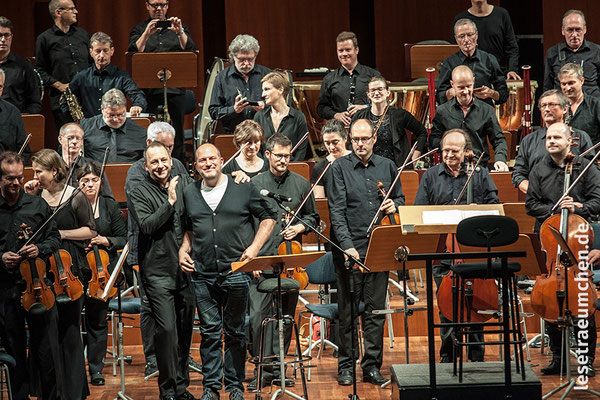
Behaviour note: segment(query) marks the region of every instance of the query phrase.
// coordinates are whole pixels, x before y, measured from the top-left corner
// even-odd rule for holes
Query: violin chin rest
[[[71,300],[69,296],[63,293],[57,296],[56,297],[56,302],[59,304],[64,304],[70,302]]]
[[[41,303],[35,303],[30,307],[29,312],[30,314],[35,315],[39,315],[45,313],[47,310],[46,306]]]

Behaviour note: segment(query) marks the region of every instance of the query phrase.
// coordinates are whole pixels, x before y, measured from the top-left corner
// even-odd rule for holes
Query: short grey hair
[[[541,104],[542,99],[555,95],[557,96],[560,106],[563,109],[569,105],[569,103],[568,99],[564,93],[559,89],[552,89],[545,91],[539,98],[539,104]]]
[[[464,25],[471,24],[476,32],[478,32],[478,30],[476,24],[470,19],[466,18],[462,18],[458,20],[457,20],[455,24],[454,25],[453,31],[455,35],[457,27]]]
[[[48,5],[50,14],[53,19],[55,18],[55,11],[61,8],[60,0],[51,0]]]
[[[231,61],[237,53],[242,52],[250,52],[254,51],[256,57],[260,50],[260,46],[258,40],[251,35],[245,34],[239,34],[234,38],[230,44],[228,50]]]
[[[104,43],[108,43],[112,48],[113,46],[113,41],[111,37],[107,34],[103,32],[96,32],[91,36],[89,44],[89,47],[92,48],[93,44],[93,43],[97,43],[101,44]]]
[[[147,131],[147,139],[151,141],[156,141],[160,133],[165,133],[167,132],[171,134],[175,137],[176,133],[175,129],[169,123],[162,121],[155,121],[148,126]]]
[[[582,11],[574,9],[569,9],[571,10],[566,11],[564,15],[563,14],[562,25],[564,28],[567,17],[573,14],[577,14],[578,15],[582,18],[583,22],[583,25],[586,26],[586,21],[584,13]]]
[[[102,108],[116,108],[127,105],[126,97],[121,90],[114,88],[108,91],[102,96],[102,100],[101,104]]]
[[[5,72],[1,67],[0,70],[0,77],[1,75],[4,81],[5,79]]]

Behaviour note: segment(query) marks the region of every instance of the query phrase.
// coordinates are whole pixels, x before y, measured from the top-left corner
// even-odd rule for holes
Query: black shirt
[[[121,249],[125,246],[127,239],[127,227],[125,223],[124,217],[117,203],[112,198],[100,195],[99,200],[99,218],[95,218],[96,226],[96,231],[99,235],[104,236],[108,239],[110,246],[105,249],[109,255],[111,272],[118,259],[117,250]]]
[[[221,121],[225,133],[232,134],[239,123],[248,119],[252,119],[257,112],[251,107],[247,107],[239,114],[234,111],[235,98],[238,96],[238,89],[248,101],[262,101],[262,86],[261,81],[264,76],[271,72],[269,68],[256,64],[252,70],[248,73],[248,82],[236,68],[234,63],[218,74],[215,80],[209,106],[209,112],[212,119]]]
[[[587,94],[596,97],[600,97],[600,92],[598,72],[600,69],[600,46],[585,39],[580,48],[574,52],[569,48],[564,41],[548,49],[546,53],[543,89],[545,91],[552,89],[561,89],[558,74],[562,66],[568,63],[573,63],[582,66],[584,71],[584,76],[583,91]]]
[[[0,152],[8,150],[18,152],[26,139],[26,134],[22,118],[20,112],[15,106],[4,100],[0,100]],[[31,157],[31,152],[28,144],[23,153],[23,157],[27,160]]]
[[[317,112],[320,117],[328,120],[334,117],[335,113],[346,111],[349,106],[353,104],[360,105],[368,104],[367,92],[369,80],[374,76],[380,76],[379,71],[358,63],[353,71],[352,75],[342,66],[328,73],[323,79],[319,94],[319,101],[317,107]]]
[[[463,129],[468,133],[472,143],[473,151],[476,157],[480,156],[483,151],[487,154],[482,158],[482,163],[486,163],[489,159],[490,153],[487,138],[494,148],[495,156],[495,161],[502,161],[506,162],[508,150],[506,140],[500,127],[495,113],[495,109],[481,100],[474,98],[471,107],[465,117],[458,100],[454,99],[439,106],[433,120],[433,126],[429,137],[430,147],[432,149],[440,146],[443,133],[450,129],[457,128]]]
[[[526,211],[528,215],[538,218],[536,223],[540,224],[551,215],[551,210],[554,205],[563,194],[564,178],[564,168],[555,164],[550,155],[546,154],[544,158],[532,168],[529,177],[529,185],[526,200]],[[575,201],[583,204],[583,208],[575,207],[575,213],[587,219],[600,213],[600,171],[596,166],[592,166],[569,194]],[[573,165],[573,173],[570,178],[572,183],[590,161],[576,156]],[[561,209],[557,207],[555,213],[559,213]]]
[[[514,169],[512,176],[512,183],[517,188],[521,182],[529,179],[529,173],[534,166],[548,154],[545,143],[545,136],[548,128],[541,128],[524,137],[521,141],[519,147],[515,160]],[[591,139],[587,133],[578,129],[574,129],[573,138],[579,138],[578,145],[571,147],[571,150],[576,156],[592,147]],[[595,154],[595,150],[589,153],[590,159]]]
[[[128,73],[119,69],[111,63],[101,72],[93,65],[84,70],[79,72],[74,76],[69,85],[72,92],[80,102],[85,119],[101,113],[101,104],[102,96],[109,90],[115,88],[120,90],[130,98],[134,106],[139,106],[145,110],[147,106],[147,102],[144,93],[138,88],[136,84]],[[68,107],[65,99],[61,105],[63,112],[69,112]]]
[[[469,19],[474,22],[477,27],[478,35],[478,48],[495,56],[505,76],[509,71],[518,72],[520,67],[518,62],[519,54],[519,49],[508,10],[498,6],[493,6],[493,10],[489,15],[481,17],[473,15],[467,10],[460,13],[455,16],[452,26],[460,19],[465,18]],[[453,31],[452,36],[452,42],[456,44]]]
[[[124,124],[119,128],[115,130],[117,137],[117,149],[111,148],[111,153],[116,154],[116,160],[113,162],[124,163],[132,163],[142,158],[146,145],[147,133],[142,127],[132,120],[127,118]],[[112,130],[105,122],[102,115],[97,115],[90,118],[86,118],[80,121],[80,125],[84,132],[84,144],[85,156],[101,163],[103,160],[106,147],[110,147],[110,139]]]
[[[323,172],[329,162],[329,160],[325,157],[317,162],[314,166],[311,173],[311,184],[314,185],[314,184]],[[331,167],[329,167],[317,185],[323,187],[325,191],[325,195],[327,198],[327,194],[326,190],[328,186],[328,183],[331,178]]]
[[[74,187],[78,186],[77,174],[77,170],[85,164],[90,162],[94,162],[100,166],[100,162],[91,159],[86,157],[80,157],[76,160],[76,164],[74,166],[75,170],[73,172],[70,180],[67,184]],[[114,199],[114,196],[107,177],[105,173],[102,178],[102,182],[100,192],[101,196],[107,196]],[[67,169],[67,175],[70,173],[69,169]],[[61,150],[59,153],[62,156]]]
[[[419,185],[415,199],[414,205],[439,205],[454,204],[467,180],[467,174],[463,166],[456,177],[448,171],[446,164],[441,163],[426,170],[421,179]],[[487,169],[479,166],[471,181],[473,190],[473,203],[480,204],[496,204],[500,202],[497,195],[498,191]],[[466,190],[458,204],[467,204],[467,197]]]
[[[591,95],[584,94],[584,98],[581,104],[578,106],[574,115],[571,112],[571,107],[569,107],[569,125],[575,128],[582,130],[588,134],[593,144],[600,142],[600,99]]]
[[[185,210],[187,218],[186,230],[193,232],[192,249],[192,257],[195,263],[195,275],[204,279],[215,279],[218,274],[223,274],[231,270],[231,263],[239,260],[242,254],[252,243],[255,237],[254,220],[262,221],[268,219],[275,219],[276,215],[254,185],[250,182],[236,185],[230,176],[224,175],[228,181],[226,190],[220,202],[214,211],[209,207],[201,193],[201,180],[188,186],[184,191]]]
[[[266,141],[277,132],[288,137],[292,142],[292,148],[294,148],[299,141],[308,131],[306,119],[302,112],[290,107],[289,112],[281,121],[277,131],[275,131],[270,114],[271,110],[271,106],[266,106],[265,108],[254,115],[254,121],[258,122],[263,129],[265,142]],[[308,141],[308,137],[292,155],[292,161],[303,161],[305,158]]]
[[[0,255],[8,251],[17,252],[23,246],[24,242],[18,240],[18,233],[21,229],[21,224],[24,223],[35,233],[42,224],[49,218],[52,213],[50,208],[46,202],[41,197],[29,195],[21,190],[17,203],[10,207],[0,193],[0,196],[0,237]],[[46,260],[51,254],[59,248],[60,236],[55,222],[53,221],[47,225],[43,232],[34,242],[37,246],[39,250],[39,257]],[[0,256],[0,288],[8,288],[13,286],[15,282],[21,279],[18,267],[8,271]]]
[[[38,36],[36,40],[36,68],[46,86],[50,86],[56,82],[69,83],[76,73],[88,67],[92,62],[89,52],[89,44],[90,36],[84,29],[71,25],[69,30],[66,34],[55,25]],[[59,98],[62,93],[57,89],[51,88],[49,93],[52,111],[60,109]]]
[[[373,154],[369,160],[366,166],[353,152],[334,161],[331,168],[332,174],[326,189],[330,214],[331,224],[334,236],[344,250],[354,248],[358,251],[361,258],[365,257],[368,244],[367,230],[381,203],[377,186],[378,182],[382,182],[387,192],[398,172],[394,162],[386,158]],[[399,180],[390,195],[396,206],[405,205],[405,200]],[[380,219],[384,217],[385,213],[381,212]]]
[[[5,80],[4,87],[1,99],[8,101],[19,109],[21,113],[40,114],[42,109],[41,100],[41,93],[39,85],[39,79],[33,68],[32,64],[25,58],[11,52],[3,63],[0,63],[0,67],[5,73]]]
[[[495,90],[499,93],[499,99],[495,104],[503,104],[508,98],[509,93],[507,87],[505,74],[501,70],[497,60],[494,56],[482,50],[477,49],[472,57],[468,57],[460,50],[456,53],[451,55],[444,60],[440,69],[438,81],[436,90],[439,104],[442,104],[448,101],[446,97],[446,91],[452,87],[450,83],[453,69],[460,65],[466,65],[471,69],[475,77],[474,88],[478,88],[484,85]],[[489,98],[484,101],[490,105],[494,105],[493,99]]]

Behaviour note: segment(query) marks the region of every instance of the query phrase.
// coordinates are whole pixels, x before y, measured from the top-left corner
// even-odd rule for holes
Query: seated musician
[[[26,139],[26,135],[23,120],[20,111],[12,104],[5,100],[0,99],[0,151],[11,151],[18,152],[22,146]],[[4,70],[0,68],[0,96],[2,96],[5,82],[5,74]],[[22,155],[25,160],[30,160],[31,152],[28,144]]]
[[[261,79],[270,72],[269,68],[255,63],[260,49],[259,43],[253,36],[246,34],[240,34],[233,39],[229,46],[229,57],[232,64],[218,74],[215,80],[209,108],[211,118],[221,121],[225,133],[229,134],[233,133],[237,125],[246,119],[252,119],[256,113],[264,108],[264,103],[261,99]],[[250,105],[249,102],[257,102],[259,105]]]
[[[231,160],[223,169],[223,173],[229,174],[237,178],[239,170],[251,178],[269,169],[268,163],[260,156],[261,152],[261,143],[264,143],[264,133],[262,127],[258,122],[251,120],[245,120],[236,126],[233,136],[233,141],[237,149],[241,148],[244,144],[248,143],[236,158]]]
[[[563,124],[568,111],[569,104],[565,95],[557,89],[552,89],[545,92],[540,96],[539,103],[539,109],[544,126],[529,134],[522,139],[516,156],[512,180],[513,185],[526,195],[529,182],[529,173],[535,164],[539,162],[547,153],[545,143],[546,133],[549,127],[554,124]],[[573,129],[573,140],[577,140],[578,145],[571,148],[572,152],[577,155],[589,149],[592,145],[589,135],[585,132],[578,129]],[[591,152],[592,156],[596,152]]]
[[[405,203],[400,181],[393,189],[389,189],[397,174],[397,168],[393,161],[373,153],[373,148],[377,138],[372,123],[368,120],[363,119],[352,122],[350,133],[353,152],[335,161],[331,168],[331,177],[326,184],[332,229],[332,240],[353,257],[365,259],[368,243],[367,229],[381,205],[381,215],[397,213],[397,207]],[[362,359],[363,381],[379,385],[386,382],[380,371],[383,360],[383,330],[386,316],[373,314],[374,310],[385,309],[386,292],[389,272],[362,273],[357,269],[347,270],[344,264],[345,255],[334,249],[333,253],[337,279],[340,333],[339,337],[338,380],[339,385],[352,385],[352,354],[355,349],[350,335],[355,328],[351,314],[350,302],[355,301],[354,311],[358,310],[359,301],[364,295],[365,311],[363,318],[363,326],[365,345],[365,353]],[[382,205],[378,195],[377,182],[382,182],[387,191],[391,191],[389,198]],[[350,292],[350,279],[353,279],[356,292],[352,298]]]
[[[297,144],[308,131],[305,115],[302,112],[288,106],[286,100],[288,97],[290,89],[290,85],[287,74],[281,71],[272,71],[262,78],[262,95],[266,105],[264,109],[257,112],[253,119],[260,124],[265,134],[264,137],[266,141],[273,135],[279,132],[292,140],[292,148],[296,147]],[[292,161],[304,161],[308,142],[308,138],[298,147],[292,155]]]
[[[558,74],[562,91],[568,99],[570,104],[569,111],[569,125],[575,128],[585,131],[590,137],[593,144],[600,142],[600,98],[586,94],[583,90],[584,77],[583,74],[583,69],[579,64],[570,63],[564,65],[560,70]]]
[[[312,170],[311,177],[311,184],[315,183],[327,164],[351,153],[347,148],[347,144],[348,134],[343,124],[338,119],[331,119],[325,123],[321,130],[323,144],[328,151],[328,155],[315,164]],[[315,186],[314,193],[314,198],[326,198],[326,188],[331,175],[331,170],[329,168],[319,183]]]
[[[454,35],[460,50],[443,60],[440,70],[436,90],[438,103],[442,104],[457,96],[456,89],[451,84],[451,79],[454,79],[453,72],[458,65],[468,66],[475,76],[475,89],[473,90],[475,97],[491,105],[505,103],[509,94],[506,83],[506,79],[495,56],[477,48],[478,34],[477,27],[474,22],[469,19],[459,19],[454,25]]]
[[[438,147],[443,133],[454,128],[464,129],[468,134],[472,144],[472,149],[476,157],[480,156],[482,152],[486,153],[482,160],[482,165],[486,165],[489,158],[488,140],[492,144],[495,154],[494,171],[509,171],[506,163],[508,150],[506,140],[500,127],[493,107],[473,95],[474,78],[472,70],[468,66],[458,65],[452,72],[452,78],[450,82],[455,95],[453,99],[439,106],[433,120],[433,125],[429,139],[430,147],[434,148]]]
[[[126,99],[123,93],[118,89],[111,89],[102,96],[102,114],[81,120],[80,125],[84,132],[84,151],[85,156],[101,163],[103,160],[106,147],[110,148],[108,163],[132,163],[142,158],[146,139],[146,131],[138,124],[126,116]]]
[[[337,56],[341,66],[335,70],[329,72],[323,79],[319,94],[319,101],[317,107],[317,112],[320,117],[327,120],[334,118],[340,120],[347,128],[351,123],[352,116],[359,110],[367,107],[368,100],[367,95],[368,83],[371,77],[381,75],[377,70],[358,63],[358,56],[359,50],[357,36],[352,32],[341,32],[336,39]]]
[[[104,93],[113,88],[119,89],[130,98],[133,104],[129,111],[132,117],[138,116],[148,105],[144,94],[126,71],[121,70],[111,63],[111,59],[115,51],[112,38],[104,32],[96,32],[91,36],[89,52],[94,61],[93,65],[77,73],[68,85],[71,91],[79,101],[85,118],[89,118],[101,113],[101,100]],[[69,112],[67,101],[63,98],[61,106],[63,112]]]
[[[468,135],[464,130],[454,128],[445,132],[441,140],[442,158],[443,162],[427,170],[421,178],[415,199],[415,205],[433,205],[454,204],[466,183],[468,175],[465,166],[465,153],[470,150],[471,143]],[[498,191],[487,169],[479,167],[473,176],[471,183],[473,192],[473,203],[480,204],[498,204],[499,200],[497,195]],[[440,348],[441,362],[452,362],[453,348],[451,334],[452,328],[442,328],[441,332],[442,344]],[[449,271],[450,263],[442,261],[442,265],[433,267],[433,275],[436,283],[439,288],[443,278]],[[473,361],[483,361],[484,353],[484,346],[469,346],[469,358]],[[471,341],[483,341],[483,335],[473,333]],[[466,191],[458,204],[467,204]],[[443,316],[440,312],[440,321],[445,322],[450,322]]]
[[[566,125],[556,124],[550,127],[546,134],[546,145],[547,153],[541,161],[534,165],[529,175],[529,184],[526,201],[526,212],[537,219],[535,228],[537,232],[544,220],[551,216],[553,206],[563,194],[565,176],[564,172],[565,162],[572,143],[571,131]],[[561,202],[556,212],[566,208],[571,213],[579,215],[587,219],[600,213],[600,171],[593,165]],[[561,335],[558,327],[554,324],[549,323],[550,346],[553,354],[552,362],[545,368],[541,370],[544,375],[558,374],[561,368]],[[584,343],[588,349],[596,349],[596,329],[594,315],[588,317],[587,332],[579,333],[579,323],[574,324],[578,341]],[[575,155],[573,163],[571,182],[575,181],[589,161]],[[594,353],[588,355],[588,359],[586,375],[591,376],[595,374],[593,365]]]
[[[259,191],[265,189],[273,193],[292,198],[292,202],[285,202],[284,205],[294,212],[307,196],[311,186],[309,182],[301,176],[288,170],[288,166],[291,156],[292,143],[289,138],[281,134],[276,134],[267,139],[265,155],[270,169],[252,178],[252,182]],[[314,227],[318,226],[319,217],[312,193],[306,202],[297,214],[305,223],[295,220],[290,227],[284,230],[287,225],[284,213],[273,198],[266,199],[273,211],[277,213],[276,224],[269,238],[260,251],[259,255],[273,255],[278,254],[278,246],[282,243],[293,240],[301,243],[302,234],[310,232],[304,223],[308,224]],[[252,340],[252,356],[259,356],[259,341],[262,321],[265,317],[275,314],[275,310],[272,306],[272,295],[258,292],[257,288],[260,282],[267,278],[276,277],[271,273],[264,271],[262,276],[252,281],[250,287],[249,311]],[[269,323],[263,354],[266,356],[279,354],[279,343],[276,325]],[[294,316],[298,297],[298,292],[283,294],[282,301],[283,315]],[[274,379],[279,379],[280,367],[266,366],[263,373],[263,386]],[[286,323],[284,335],[285,349],[286,355],[290,345],[292,326]],[[256,380],[248,384],[248,389],[257,389]],[[286,381],[286,386],[292,386],[294,381],[289,381],[290,385]]]
[[[402,165],[411,149],[411,146],[407,130],[415,134],[419,144],[413,153],[412,160],[417,159],[427,147],[427,130],[412,114],[402,108],[398,108],[389,106],[390,93],[388,83],[384,77],[376,76],[369,80],[367,94],[371,104],[369,108],[358,110],[352,119],[369,119],[375,127],[377,138],[374,148],[374,153],[390,159],[395,162],[398,167]]]
[[[21,113],[34,114],[38,114],[42,112],[41,93],[39,85],[39,78],[29,60],[11,51],[11,47],[14,36],[14,27],[11,21],[4,16],[0,16],[0,64],[5,73],[4,91],[1,96],[2,99],[7,101],[16,106]]]

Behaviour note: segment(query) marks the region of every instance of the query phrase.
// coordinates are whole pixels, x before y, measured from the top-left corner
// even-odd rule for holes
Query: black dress
[[[252,172],[248,172],[241,167],[235,159],[233,159],[223,168],[222,172],[229,175],[233,172],[242,170],[249,178],[252,178],[260,173],[268,170],[269,168],[268,162],[264,159],[263,166],[260,170]]]

